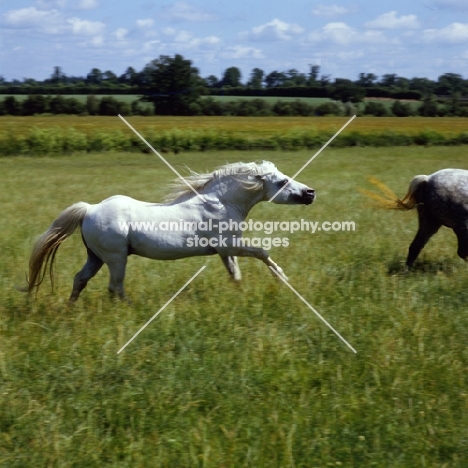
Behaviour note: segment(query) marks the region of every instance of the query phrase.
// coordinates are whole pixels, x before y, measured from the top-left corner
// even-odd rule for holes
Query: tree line
[[[233,103],[221,105],[218,101],[205,97],[218,95],[263,97],[267,96],[286,97],[320,97],[351,105],[362,102],[366,98],[389,98],[400,102],[391,108],[367,103],[362,112],[374,115],[416,113],[423,115],[465,115],[464,97],[468,95],[468,80],[455,73],[446,73],[433,80],[417,77],[409,79],[393,74],[385,74],[379,77],[372,73],[360,73],[356,80],[337,78],[332,80],[330,76],[321,74],[320,66],[312,64],[306,74],[295,69],[267,72],[255,67],[244,82],[241,70],[236,67],[228,67],[219,78],[213,75],[203,78],[191,61],[178,54],[173,57],[163,55],[147,64],[140,72],[129,66],[122,75],[94,68],[84,77],[67,76],[59,66],[55,66],[50,77],[42,81],[30,79],[8,81],[0,76],[0,94],[9,95],[0,106],[0,114],[27,115],[44,112],[101,115],[114,115],[117,107],[121,114],[198,115],[253,115],[317,115],[347,112],[340,106],[323,109],[304,104],[271,104],[255,99],[249,104]],[[137,101],[130,104],[119,102],[110,96],[98,100],[94,94],[133,94],[143,96]],[[406,108],[402,100],[412,100],[421,101],[420,109]],[[88,95],[86,103],[74,98],[64,98],[68,94],[79,94]],[[28,98],[20,102],[14,98],[14,94],[27,94]],[[144,102],[153,104],[149,111]]]

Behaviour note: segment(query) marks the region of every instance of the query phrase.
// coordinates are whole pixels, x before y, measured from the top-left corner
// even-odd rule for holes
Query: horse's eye
[[[283,187],[288,184],[289,180],[286,179],[280,182],[280,186]]]

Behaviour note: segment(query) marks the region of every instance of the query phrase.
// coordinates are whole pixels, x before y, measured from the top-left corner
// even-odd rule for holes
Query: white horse
[[[227,164],[208,174],[193,173],[185,179],[191,187],[181,180],[176,181],[172,198],[165,203],[151,203],[139,201],[126,196],[116,195],[94,205],[83,202],[76,203],[64,210],[35,244],[30,258],[27,291],[37,290],[44,279],[48,263],[52,286],[54,257],[61,243],[80,226],[83,240],[88,256],[85,265],[75,276],[70,301],[75,301],[88,282],[100,269],[104,263],[108,266],[110,274],[109,291],[125,299],[123,284],[128,256],[132,254],[158,260],[173,260],[187,257],[219,254],[233,280],[241,280],[241,275],[236,256],[245,256],[258,258],[286,279],[282,270],[270,257],[265,249],[245,245],[237,240],[243,235],[238,223],[244,221],[252,207],[260,202],[269,200],[275,195],[274,202],[280,204],[311,204],[315,197],[314,190],[295,181],[278,171],[272,162],[263,161],[256,163],[241,163]],[[220,222],[226,230],[220,237]]]

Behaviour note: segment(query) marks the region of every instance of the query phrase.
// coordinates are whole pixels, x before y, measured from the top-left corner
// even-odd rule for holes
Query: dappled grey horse
[[[463,260],[468,261],[468,171],[460,169],[443,169],[428,176],[424,175],[417,175],[410,183],[408,191],[403,199],[396,198],[392,200],[380,198],[381,204],[387,208],[405,210],[418,209],[419,227],[416,235],[409,248],[406,264],[407,268],[411,267],[428,240],[437,232],[442,225],[451,228],[457,236],[458,242],[458,254]],[[377,183],[385,192],[389,193],[381,183]]]

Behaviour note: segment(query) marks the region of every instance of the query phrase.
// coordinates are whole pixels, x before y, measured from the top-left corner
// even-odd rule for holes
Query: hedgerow
[[[174,129],[169,131],[157,132],[150,130],[143,132],[143,136],[154,149],[163,152],[175,152],[222,150],[294,150],[319,148],[333,136],[333,132],[319,131],[313,128],[308,130],[296,129],[274,132],[264,136],[239,135],[232,132],[211,129],[203,130],[190,130]],[[11,132],[0,133],[0,156],[28,155],[33,156],[70,154],[77,152],[105,152],[110,151],[135,152],[147,152],[152,150],[133,133],[125,133],[119,130],[97,130],[89,133],[81,132],[73,128],[62,129],[57,127],[46,129],[34,127],[24,134],[16,135]],[[369,146],[378,147],[419,145],[420,146],[464,145],[468,144],[468,131],[455,134],[445,134],[432,130],[424,130],[414,133],[408,133],[385,130],[368,132],[349,131],[339,135],[330,145],[337,147]]]

